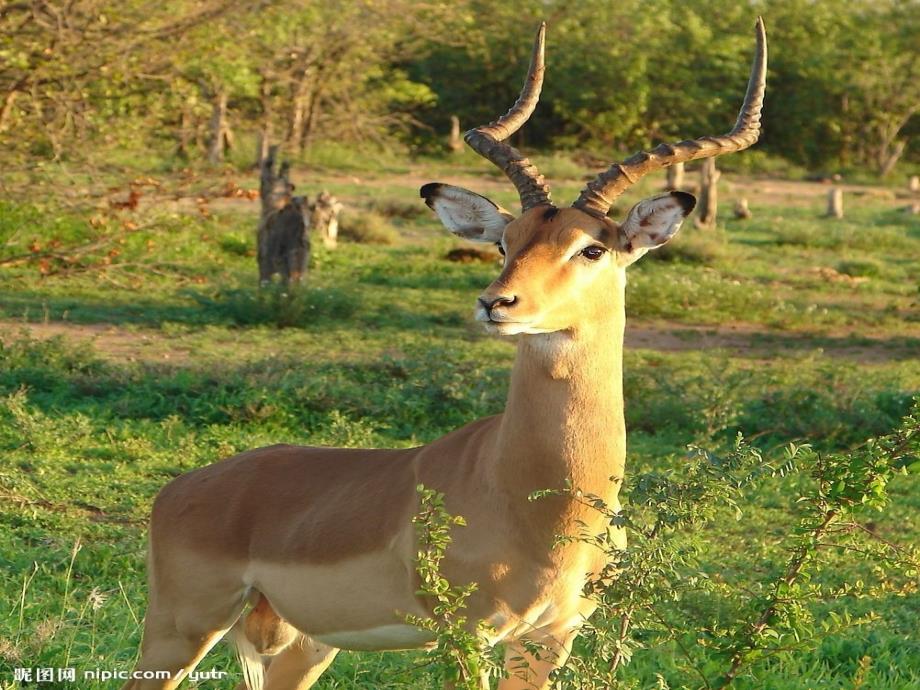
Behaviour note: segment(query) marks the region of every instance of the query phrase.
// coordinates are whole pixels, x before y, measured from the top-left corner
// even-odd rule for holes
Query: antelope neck
[[[513,369],[507,407],[497,434],[498,480],[514,492],[527,494],[544,489],[561,489],[569,480],[573,488],[602,497],[611,505],[616,501],[623,474],[625,458],[625,429],[622,384],[622,354],[625,319],[621,305],[604,319],[578,330],[522,337]]]

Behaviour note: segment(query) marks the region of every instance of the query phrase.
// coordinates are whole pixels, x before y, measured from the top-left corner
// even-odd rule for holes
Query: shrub
[[[396,244],[399,238],[398,232],[389,222],[386,217],[375,211],[346,211],[341,215],[339,230],[339,237],[350,241],[367,244],[388,245]]]
[[[219,246],[225,252],[234,256],[251,257],[255,256],[256,250],[255,242],[253,238],[248,239],[234,234],[229,234],[219,238]]]
[[[854,277],[878,277],[882,269],[881,265],[876,261],[868,259],[862,260],[853,260],[840,262],[837,267],[838,272]]]
[[[886,222],[884,214],[874,214],[860,218],[858,209],[843,220],[835,223],[817,222],[808,218],[775,219],[769,223],[768,228],[775,236],[775,242],[779,245],[837,250],[849,249],[876,253],[880,251],[899,252],[908,252],[915,251],[914,241],[905,229]],[[891,227],[883,227],[886,223]]]
[[[671,646],[678,660],[673,671],[681,686],[723,688],[773,658],[787,659],[820,643],[823,638],[875,620],[874,612],[856,615],[834,613],[818,621],[811,606],[848,595],[866,595],[874,586],[862,581],[840,583],[837,558],[864,562],[874,568],[874,577],[904,594],[912,588],[919,564],[916,549],[894,545],[859,524],[858,519],[888,507],[888,485],[905,459],[917,457],[919,422],[916,408],[891,435],[875,439],[848,453],[818,453],[807,447],[790,446],[771,458],[737,440],[733,446],[717,453],[692,447],[679,476],[649,471],[630,480],[629,510],[611,510],[597,496],[583,495],[574,487],[567,493],[600,511],[612,524],[630,533],[626,549],[612,531],[578,537],[607,551],[608,566],[589,593],[599,606],[582,631],[582,638],[568,666],[556,676],[565,686],[583,689],[628,687],[615,674],[639,650]],[[783,537],[783,559],[761,564],[752,553],[746,569],[729,577],[701,571],[699,556],[707,550],[707,525],[734,512],[737,520],[757,487],[791,474],[789,504],[795,507],[795,522]]]
[[[374,199],[370,205],[370,210],[386,218],[397,218],[410,221],[429,216],[430,212],[423,203],[414,201],[410,202],[404,201],[400,199],[390,197],[388,198]]]
[[[653,260],[665,262],[680,262],[690,264],[711,266],[723,257],[726,252],[725,244],[727,240],[722,233],[685,231],[670,242],[648,253],[647,257]]]
[[[534,156],[535,163],[543,174],[548,178],[556,180],[575,180],[582,181],[585,177],[597,173],[592,169],[580,164],[574,160],[571,154],[559,152],[555,152],[549,155],[541,156]]]
[[[596,534],[583,522],[581,534],[559,535],[560,543],[582,542],[603,550],[607,566],[587,585],[585,593],[598,607],[583,627],[570,660],[552,676],[563,687],[595,690],[637,687],[618,673],[638,651],[673,649],[675,661],[666,678],[657,674],[657,688],[690,687],[725,688],[775,658],[787,660],[834,634],[877,620],[876,613],[815,615],[813,606],[847,596],[864,596],[876,590],[867,581],[840,581],[838,558],[867,563],[885,590],[904,597],[913,591],[919,563],[917,549],[892,544],[858,521],[889,506],[888,487],[904,463],[920,453],[919,405],[894,432],[846,453],[819,453],[806,446],[790,446],[769,456],[740,440],[717,452],[690,447],[680,473],[648,471],[628,480],[629,509],[610,508],[601,497],[584,493],[576,486],[533,493],[532,500],[561,495],[599,513],[608,527]],[[437,636],[434,668],[462,688],[475,688],[477,671],[495,671],[488,649],[477,644],[462,609],[475,584],[455,585],[440,575],[440,559],[450,542],[450,527],[464,524],[444,511],[438,493],[422,494],[422,511],[416,520],[420,559],[416,566],[424,584],[423,593],[440,601],[433,617],[409,619]],[[783,532],[781,557],[762,563],[756,550],[744,556],[748,567],[727,577],[705,572],[701,556],[713,547],[708,527],[733,513],[738,521],[757,488],[789,476],[788,504],[794,507],[794,522]]]

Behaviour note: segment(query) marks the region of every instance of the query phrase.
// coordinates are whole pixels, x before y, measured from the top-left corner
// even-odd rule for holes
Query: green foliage
[[[533,156],[534,163],[545,177],[554,181],[573,180],[581,183],[587,174],[592,171],[590,167],[583,164],[576,160],[569,154],[557,151],[547,155]]]
[[[454,687],[466,690],[481,690],[483,678],[499,674],[497,662],[485,643],[489,631],[485,623],[470,621],[463,613],[467,599],[477,588],[477,584],[453,585],[441,574],[440,565],[451,542],[450,531],[452,527],[463,527],[466,523],[462,516],[453,516],[444,508],[444,495],[420,485],[416,488],[419,495],[420,510],[413,518],[419,546],[415,563],[420,582],[417,594],[430,604],[431,617],[407,616],[407,622],[431,633],[435,639],[434,661],[429,668],[437,683],[450,683]]]
[[[878,277],[883,269],[877,261],[868,259],[862,260],[853,260],[840,262],[837,267],[838,271],[843,274],[856,277]]]
[[[647,255],[652,261],[675,262],[700,265],[713,265],[725,256],[727,237],[717,235],[715,232],[689,232],[679,235],[675,239]]]
[[[602,160],[659,142],[726,131],[735,117],[742,96],[753,42],[751,28],[757,12],[765,16],[770,42],[770,75],[764,119],[766,130],[783,134],[765,138],[758,152],[728,165],[749,170],[776,168],[761,157],[768,152],[783,164],[862,175],[888,175],[901,157],[917,164],[919,61],[915,52],[920,16],[916,3],[900,0],[765,0],[754,7],[725,0],[585,0],[575,3],[516,0],[498,5],[479,0],[423,5],[401,1],[337,3],[297,0],[277,5],[201,10],[196,3],[180,0],[152,8],[138,1],[76,0],[61,22],[31,16],[27,5],[14,5],[0,17],[0,83],[4,86],[0,144],[23,158],[98,158],[98,153],[144,145],[185,162],[199,160],[215,135],[210,117],[222,94],[228,97],[230,131],[249,137],[266,130],[304,160],[362,171],[361,157],[328,155],[344,142],[441,153],[451,116],[458,116],[464,128],[491,121],[515,101],[528,58],[534,27],[548,19],[548,75],[541,106],[526,129],[526,143],[539,148],[584,149]],[[553,154],[541,158],[553,176],[575,180],[576,167]],[[238,147],[233,165],[248,168],[252,147]]]
[[[370,206],[371,210],[387,219],[398,219],[406,221],[417,221],[424,218],[428,215],[429,211],[425,206],[416,202],[416,200],[406,201],[400,198],[388,197],[376,197],[371,200]]]
[[[910,410],[912,393],[907,391],[896,392],[898,373],[890,377],[879,371],[871,382],[865,381],[865,371],[845,364],[831,365],[813,361],[804,366],[787,361],[782,369],[721,362],[684,353],[679,363],[665,362],[657,355],[628,357],[624,384],[627,406],[627,424],[630,429],[663,437],[676,433],[687,442],[732,438],[739,432],[767,447],[793,440],[805,440],[822,449],[845,449],[861,443],[870,436],[889,433]]]
[[[399,236],[398,231],[392,226],[384,215],[376,211],[353,211],[345,210],[340,217],[339,236],[344,239],[365,244],[391,245],[397,243]]]
[[[786,658],[820,644],[823,639],[876,620],[876,613],[855,617],[846,612],[829,612],[825,621],[817,622],[813,606],[849,596],[864,597],[883,590],[907,595],[913,590],[920,565],[918,550],[882,540],[858,520],[870,511],[882,511],[889,503],[887,487],[902,464],[920,454],[920,421],[916,418],[920,404],[892,435],[872,440],[850,453],[824,454],[792,445],[773,461],[739,439],[722,454],[691,447],[679,478],[656,472],[639,473],[628,484],[629,509],[614,512],[600,499],[571,488],[569,495],[599,511],[611,525],[604,533],[572,537],[597,546],[607,556],[608,566],[586,591],[599,606],[585,628],[571,662],[556,675],[564,686],[582,689],[632,687],[620,670],[642,649],[672,647],[679,658],[671,670],[658,678],[665,686],[723,688],[747,676],[757,679],[758,667],[776,657]],[[728,577],[703,565],[708,525],[733,513],[736,521],[746,520],[741,506],[778,476],[794,488],[786,500],[798,517],[781,544],[787,556],[783,567],[768,563]],[[836,551],[870,566],[874,582],[840,580],[834,573]],[[629,533],[629,546],[624,549],[620,531]]]

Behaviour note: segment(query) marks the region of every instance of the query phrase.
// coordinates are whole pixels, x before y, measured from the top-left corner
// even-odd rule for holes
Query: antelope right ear
[[[435,211],[446,228],[456,235],[468,240],[493,243],[500,242],[506,225],[515,218],[510,212],[498,206],[487,198],[466,189],[441,183],[430,183],[421,187],[420,195],[428,206]]]
[[[620,226],[618,254],[620,265],[628,265],[640,258],[647,252],[668,242],[678,231],[683,220],[695,208],[696,198],[686,192],[672,191],[672,192],[647,199],[635,205],[629,212],[625,220]]]

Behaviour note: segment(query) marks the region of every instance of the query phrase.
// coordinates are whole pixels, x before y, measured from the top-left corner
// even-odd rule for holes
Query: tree
[[[139,0],[75,0],[67,3],[40,2],[0,3],[0,135],[14,145],[40,155],[62,156],[77,141],[82,141],[106,124],[118,119],[121,128],[105,128],[108,137],[147,128],[150,123],[129,117],[155,100],[150,94],[162,91],[168,62],[163,46],[189,31],[222,16],[234,4],[226,0],[211,0],[205,3],[173,3],[155,8]]]
[[[916,48],[920,42],[920,5],[899,0],[886,3],[868,4],[861,15],[862,30],[858,40],[851,38],[850,48],[858,52],[858,68],[850,73],[848,100],[851,104],[850,111],[854,124],[858,122],[856,151],[859,160],[871,167],[881,176],[888,175],[907,148],[907,140],[901,135],[910,122],[920,111],[920,51]]]

